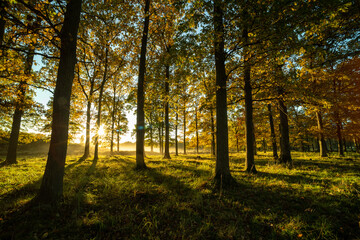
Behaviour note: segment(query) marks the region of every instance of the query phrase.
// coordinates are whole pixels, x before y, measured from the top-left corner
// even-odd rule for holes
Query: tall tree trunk
[[[163,140],[164,136],[164,130],[163,132],[164,128],[164,122],[162,121],[160,125],[161,127],[161,131],[160,136],[161,136],[160,140],[161,146],[160,145],[161,154],[165,153],[164,152],[164,144]]]
[[[178,112],[176,112],[176,118],[175,133],[175,155],[178,156]]]
[[[280,114],[280,149],[281,149],[279,161],[280,163],[284,164],[289,167],[292,167],[292,162],[290,146],[289,137],[289,133],[288,118],[287,109],[282,98],[278,98],[278,106]]]
[[[94,156],[94,160],[95,162],[98,158],[99,152],[99,130],[101,125],[102,101],[103,93],[105,84],[107,80],[108,62],[108,56],[109,46],[106,46],[105,53],[105,60],[104,73],[103,78],[101,83],[100,88],[98,103],[98,111],[96,125],[95,145]]]
[[[215,125],[213,112],[213,108],[210,109],[211,121],[211,134],[212,138],[211,145],[211,153],[214,157],[216,153],[215,152]]]
[[[136,138],[136,168],[141,169],[146,168],[144,157],[144,144],[145,126],[144,103],[144,81],[146,69],[146,53],[147,43],[149,24],[149,16],[150,0],[145,0],[145,12],[144,27],[142,37],[141,53],[140,57],[139,70],[138,84],[137,99],[137,115]]]
[[[253,102],[252,97],[251,74],[251,67],[249,61],[249,56],[248,49],[246,49],[244,60],[244,79],[245,87],[244,85],[245,97],[245,116],[246,138],[246,151],[245,170],[250,173],[250,172],[255,173],[257,172],[255,165],[254,156],[256,150],[255,141],[254,127],[253,118]],[[246,27],[244,27],[243,34],[244,42],[247,43],[248,41],[248,32]]]
[[[19,83],[14,115],[13,114],[13,119],[11,131],[8,148],[7,155],[5,162],[5,164],[16,164],[17,149],[20,130],[21,124],[21,119],[24,112],[25,104],[25,97],[28,86],[26,80]],[[31,47],[25,61],[25,69],[24,74],[25,72],[26,77],[30,77],[33,62],[34,54],[34,49],[35,48]]]
[[[341,123],[339,119],[336,124],[337,129],[336,133],[337,131],[338,145],[338,152],[339,156],[344,156],[343,145],[342,137],[341,128]]]
[[[158,130],[159,144],[159,153],[163,152],[162,151],[161,146],[162,145],[161,140],[161,127],[160,122],[158,126]]]
[[[275,160],[275,162],[278,158],[277,147],[275,131],[273,117],[271,108],[271,104],[269,104],[267,105],[268,109],[269,123],[270,123],[271,137],[272,147],[273,153],[273,157]]]
[[[154,149],[153,134],[153,123],[152,116],[152,112],[150,112],[150,124],[151,122],[150,127],[150,140],[151,152],[152,154]]]
[[[114,87],[113,100],[113,105],[112,118],[111,133],[110,150],[111,154],[113,154],[114,139],[115,123],[116,104],[116,87]]]
[[[170,69],[169,65],[166,65],[166,70],[165,89],[165,148],[164,159],[171,159],[170,155],[169,146],[170,139],[169,120],[169,85],[170,73]]]
[[[90,155],[90,133],[91,115],[91,103],[92,95],[89,95],[89,98],[87,102],[86,119],[86,136],[85,145],[84,154],[82,158],[85,159],[89,157]]]
[[[225,67],[224,38],[223,13],[221,0],[214,0],[214,10],[213,14],[214,32],[215,65],[216,67],[216,120],[217,118],[216,125],[217,130],[216,139],[217,153],[215,171],[215,181],[220,185],[229,183],[233,181],[230,171],[229,164],[228,133],[227,103],[227,94],[226,85],[227,79]]]
[[[76,60],[76,53],[77,33],[79,25],[82,0],[71,0],[67,3],[65,16],[60,38],[61,40],[60,59],[54,96],[52,120],[52,130],[49,150],[47,162],[42,182],[38,196],[38,200],[45,203],[54,203],[59,201],[62,196],[63,190],[63,179],[65,162],[67,149],[69,117],[70,111],[70,100]]]
[[[323,131],[323,127],[322,116],[320,111],[316,111],[317,122],[319,134],[319,140],[320,156],[323,157],[327,157],[327,151],[326,144]]]
[[[199,140],[198,125],[198,110],[196,106],[195,108],[195,121],[196,137],[196,151],[198,155],[199,153]]]
[[[186,107],[184,102],[184,109],[183,114],[184,118],[183,119],[183,151],[185,155],[186,153]]]
[[[117,133],[117,151],[119,154],[120,137],[120,130],[118,130]]]

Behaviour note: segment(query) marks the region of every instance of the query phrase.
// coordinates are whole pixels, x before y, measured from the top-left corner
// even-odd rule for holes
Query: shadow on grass
[[[11,219],[15,223],[19,223],[10,230],[6,226],[7,219],[0,227],[0,239],[8,239],[41,238],[45,236],[55,239],[67,238],[78,239],[117,239],[121,238],[136,239],[211,239],[296,239],[302,234],[309,239],[324,239],[328,238],[355,239],[359,234],[357,215],[359,213],[360,200],[343,198],[327,195],[317,195],[311,192],[302,193],[294,192],[290,189],[253,182],[252,178],[240,175],[233,187],[220,193],[211,191],[210,184],[199,189],[189,183],[201,176],[210,176],[212,168],[208,170],[198,169],[196,163],[188,162],[189,165],[182,165],[175,160],[167,162],[167,168],[154,164],[151,168],[144,170],[134,170],[135,164],[133,157],[123,156],[115,156],[109,159],[100,159],[99,163],[94,162],[90,165],[75,165],[69,164],[71,172],[67,175],[66,185],[75,184],[68,200],[58,212],[47,214],[35,209],[17,219]],[[271,179],[275,178],[293,183],[314,180],[302,175],[298,178],[282,174],[259,173],[259,176]],[[93,194],[95,199],[90,204],[85,198],[87,193]],[[172,169],[178,169],[184,172],[192,173],[200,170],[195,174],[179,174]],[[89,184],[89,180],[94,180],[97,185]],[[109,178],[110,183],[102,178]],[[114,164],[106,167],[107,163]]]

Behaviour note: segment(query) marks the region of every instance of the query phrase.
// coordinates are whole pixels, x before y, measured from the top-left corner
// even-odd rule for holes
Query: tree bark
[[[111,154],[113,154],[114,139],[115,123],[116,104],[116,84],[113,89],[114,93],[113,94],[113,105],[112,118],[111,133],[110,150]]]
[[[161,125],[159,122],[158,130],[159,136],[158,134],[159,138],[159,152],[162,153],[162,142],[161,129]]]
[[[117,133],[117,151],[119,154],[120,137],[120,130],[118,130]]]
[[[217,130],[216,139],[217,153],[215,171],[215,176],[214,180],[222,187],[233,181],[234,181],[231,175],[229,165],[228,133],[227,102],[227,94],[226,85],[227,79],[225,67],[224,37],[223,15],[222,4],[222,0],[214,0],[214,10],[213,14],[214,32],[214,45],[215,55],[216,77],[216,126]]]
[[[91,115],[91,100],[90,95],[87,103],[86,118],[86,136],[85,145],[84,154],[82,158],[85,159],[89,157],[90,155],[90,133]]]
[[[183,122],[183,151],[185,155],[186,153],[186,109],[185,104],[184,102],[184,106],[183,117],[184,115]]]
[[[195,121],[196,137],[196,151],[198,155],[199,153],[199,140],[198,125],[198,110],[196,106],[195,108]]]
[[[343,143],[342,138],[341,127],[341,123],[338,119],[336,126],[337,128],[337,129],[336,133],[337,131],[338,145],[338,152],[339,156],[344,156]]]
[[[275,159],[275,163],[278,158],[277,147],[275,131],[273,117],[271,108],[271,104],[268,104],[268,113],[270,126],[271,134],[271,138],[273,154],[273,158]]]
[[[215,152],[215,126],[214,119],[213,108],[210,109],[211,121],[211,134],[212,138],[211,145],[211,153],[214,157],[216,153]]]
[[[104,73],[102,81],[100,86],[98,104],[98,111],[96,125],[96,130],[95,141],[94,160],[95,162],[98,158],[99,152],[99,132],[98,134],[101,125],[102,101],[103,93],[105,84],[107,80],[108,62],[108,56],[109,46],[106,46],[105,53],[105,60]]]
[[[6,160],[5,159],[5,164],[13,164],[17,163],[16,156],[17,158],[17,150],[18,142],[20,131],[22,116],[24,112],[26,92],[28,87],[26,80],[20,82],[18,88],[18,92],[15,106],[15,110],[13,115],[13,119],[11,131],[8,148]],[[34,49],[35,48],[31,47],[25,61],[25,69],[24,74],[25,72],[26,77],[30,77],[33,62],[34,54]]]
[[[146,68],[146,53],[147,43],[149,24],[149,16],[150,0],[145,0],[145,12],[144,27],[142,37],[141,53],[140,57],[139,70],[138,84],[137,99],[137,115],[136,138],[136,168],[141,169],[146,168],[144,157],[144,141],[145,127],[144,104],[144,84]]]
[[[325,140],[323,131],[323,127],[322,116],[320,112],[321,111],[316,111],[316,115],[318,128],[319,134],[319,140],[320,156],[323,157],[327,157],[327,149]]]
[[[175,133],[175,155],[178,156],[178,112],[176,112],[176,118]]]
[[[65,162],[67,149],[69,117],[70,111],[70,100],[76,60],[76,51],[77,35],[79,24],[82,0],[70,0],[66,7],[66,11],[60,37],[61,41],[60,56],[56,85],[54,95],[52,121],[52,130],[49,150],[47,162],[39,193],[37,197],[40,202],[47,203],[56,203],[61,199],[63,191],[63,179]]]
[[[150,129],[150,139],[151,153],[153,153],[154,142],[153,141],[153,123],[152,116],[152,112],[150,112],[150,122],[151,120],[150,124],[151,122]]]
[[[169,85],[170,73],[170,69],[169,65],[166,65],[166,69],[165,86],[165,147],[164,159],[171,159],[170,155],[169,146],[170,145],[169,142],[170,138],[169,133],[170,135],[169,124]]]
[[[280,148],[281,150],[280,155],[279,162],[286,165],[288,167],[292,167],[292,162],[290,146],[289,137],[289,133],[288,118],[287,109],[282,98],[278,98],[278,106],[280,114]]]
[[[246,153],[245,168],[246,172],[250,172],[255,173],[257,172],[255,165],[254,157],[256,145],[255,144],[253,116],[253,102],[252,97],[251,74],[251,67],[249,61],[249,54],[246,48],[244,59],[244,79],[245,87],[244,85],[245,97],[245,116],[246,138]],[[243,33],[244,42],[247,43],[248,41],[248,34],[247,29],[245,26]]]

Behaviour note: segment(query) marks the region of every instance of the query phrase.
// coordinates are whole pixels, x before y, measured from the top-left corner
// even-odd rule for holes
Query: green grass
[[[243,172],[244,164],[244,154],[232,154],[230,161],[232,174],[238,183],[232,188],[216,191],[212,182],[215,160],[209,155],[201,155],[200,159],[193,155],[172,156],[172,160],[163,160],[160,156],[150,155],[146,159],[149,170],[135,170],[135,156],[102,156],[95,166],[90,159],[83,162],[78,161],[81,156],[68,156],[64,182],[64,198],[58,210],[35,207],[27,209],[27,204],[36,194],[39,188],[47,157],[21,157],[17,165],[0,167],[0,239],[356,239],[360,237],[360,159],[355,155],[342,158],[335,157],[320,159],[314,154],[293,153],[294,168],[290,170],[274,164],[269,155],[260,155],[256,157],[256,163],[259,173],[254,175]]]

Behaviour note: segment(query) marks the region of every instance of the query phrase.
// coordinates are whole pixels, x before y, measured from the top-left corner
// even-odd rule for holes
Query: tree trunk
[[[160,122],[158,128],[159,143],[159,153],[162,153],[161,144],[162,146],[161,137],[161,129]]]
[[[323,132],[323,127],[322,116],[320,112],[321,111],[316,111],[317,122],[319,134],[319,140],[320,156],[323,157],[327,157],[327,151],[326,144]]]
[[[117,151],[119,154],[120,137],[120,130],[118,130],[117,133]]]
[[[25,104],[25,97],[28,86],[26,80],[19,83],[18,92],[15,107],[15,112],[14,112],[12,125],[8,148],[7,155],[5,162],[5,164],[16,164],[17,149],[20,130],[21,124],[21,119],[24,112]],[[25,69],[24,74],[25,72],[26,77],[30,77],[33,62],[34,54],[34,49],[35,48],[31,47],[25,61]]]
[[[176,118],[175,133],[175,155],[178,156],[178,112],[176,112]]]
[[[186,153],[186,108],[184,103],[184,110],[183,114],[184,112],[183,116],[184,114],[183,125],[183,151],[185,155]]]
[[[169,127],[169,84],[170,72],[169,65],[166,65],[166,70],[165,89],[165,148],[164,159],[171,159],[170,155],[169,146],[169,141],[170,135],[169,137],[170,132]]]
[[[94,156],[94,160],[95,162],[98,158],[99,148],[99,132],[98,134],[101,124],[101,116],[102,100],[104,88],[105,84],[107,80],[108,60],[108,56],[109,46],[106,46],[105,53],[105,60],[104,73],[103,78],[101,83],[100,88],[98,103],[98,111],[96,125],[95,145]]]
[[[271,134],[271,138],[273,154],[273,158],[275,159],[275,163],[278,158],[277,147],[275,131],[273,117],[271,108],[271,104],[268,104],[268,113],[270,126]]]
[[[113,102],[112,120],[111,132],[111,136],[110,149],[111,154],[113,154],[114,137],[115,125],[115,121],[116,105],[116,87],[114,87]]]
[[[254,133],[253,112],[253,107],[251,79],[251,67],[249,61],[249,54],[246,49],[244,60],[244,79],[245,87],[244,85],[245,97],[245,116],[246,138],[246,151],[245,170],[250,173],[250,172],[255,173],[257,172],[255,165],[254,156],[256,150]],[[243,31],[243,37],[246,44],[248,41],[248,34],[246,26]]]
[[[91,115],[91,99],[90,95],[87,103],[86,120],[86,136],[85,145],[84,154],[82,158],[85,159],[89,157],[90,155],[90,133]]]
[[[154,142],[153,141],[153,127],[152,112],[150,112],[150,119],[151,123],[150,128],[150,139],[151,153],[153,153]]]
[[[67,149],[69,117],[70,111],[70,100],[76,60],[76,51],[77,33],[79,25],[82,0],[71,0],[67,3],[65,16],[60,38],[61,40],[60,59],[54,96],[52,120],[52,130],[49,150],[47,162],[42,182],[38,196],[38,200],[45,203],[55,203],[59,201],[62,196],[63,190],[63,179],[65,162]]]
[[[212,138],[211,145],[211,153],[214,157],[216,153],[215,152],[215,125],[214,121],[213,108],[210,109],[211,121],[211,134]]]
[[[141,169],[146,168],[144,157],[144,142],[145,126],[144,103],[144,83],[146,68],[146,53],[147,43],[149,24],[149,16],[150,0],[145,0],[145,12],[144,27],[142,37],[141,53],[140,57],[139,70],[138,84],[137,97],[137,115],[136,138],[136,168]]]
[[[199,140],[198,125],[198,110],[196,106],[195,108],[195,121],[196,137],[196,151],[198,155],[199,153]]]
[[[289,167],[292,167],[292,162],[290,146],[289,137],[289,133],[288,118],[287,109],[282,98],[278,98],[278,106],[280,114],[280,151],[281,149],[280,155],[279,162]]]
[[[163,141],[164,133],[163,128],[164,130],[164,124],[163,120],[160,124],[161,128],[161,131],[160,136],[161,136],[160,140],[161,146],[160,145],[161,154],[165,153],[164,152],[164,145]]]
[[[226,85],[227,79],[225,67],[224,38],[223,13],[221,0],[214,0],[214,10],[213,14],[214,32],[214,42],[215,56],[216,76],[216,126],[217,130],[216,139],[217,152],[215,172],[215,180],[220,186],[221,188],[224,183],[226,187],[226,185],[231,182],[234,181],[231,175],[229,165],[228,133],[227,102],[227,94]]]
[[[338,119],[337,125],[336,123],[337,130],[338,146],[338,152],[339,156],[344,156],[343,145],[342,137],[341,128],[341,123]]]

